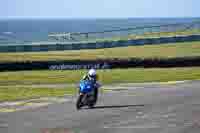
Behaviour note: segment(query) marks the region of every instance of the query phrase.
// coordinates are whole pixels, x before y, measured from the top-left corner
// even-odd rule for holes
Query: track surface
[[[100,98],[96,108],[92,109],[85,109],[78,111],[75,108],[74,101],[63,103],[65,104],[56,104],[45,107],[29,110],[10,113],[0,113],[0,133],[200,133],[200,81],[192,81],[190,82],[182,83],[171,85],[151,85],[137,86],[127,85],[123,87],[127,90],[105,92]]]

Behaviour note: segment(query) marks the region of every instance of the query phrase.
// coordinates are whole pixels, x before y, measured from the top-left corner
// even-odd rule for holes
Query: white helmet
[[[90,77],[91,76],[95,76],[96,74],[96,70],[94,69],[90,69],[88,73]]]

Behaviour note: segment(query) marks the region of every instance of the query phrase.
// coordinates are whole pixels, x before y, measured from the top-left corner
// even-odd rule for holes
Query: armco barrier
[[[52,70],[68,70],[87,69],[93,68],[98,69],[105,69],[124,68],[134,68],[138,67],[147,68],[154,68],[159,67],[157,68],[177,67],[183,67],[200,66],[200,57],[186,57],[188,58],[182,57],[184,58],[180,58],[160,59],[142,59],[138,58],[122,59],[111,59],[91,60],[81,60],[61,61],[44,61],[38,62],[40,61],[28,62],[8,63],[0,63],[0,71],[11,71],[30,70],[43,70],[47,69]]]
[[[191,35],[189,36],[166,37],[156,38],[151,38],[141,39],[129,40],[111,41],[100,42],[92,43],[85,43],[67,44],[50,44],[32,45],[19,45],[5,46],[0,46],[0,52],[29,52],[48,51],[54,51],[67,50],[71,50],[90,49],[108,48],[115,47],[119,47],[135,45],[155,44],[171,43],[180,42],[196,41],[200,41],[200,35]]]

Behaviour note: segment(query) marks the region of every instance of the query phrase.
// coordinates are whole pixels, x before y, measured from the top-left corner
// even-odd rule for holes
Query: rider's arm
[[[87,75],[84,75],[82,79],[83,80],[87,80],[88,76],[87,78]]]

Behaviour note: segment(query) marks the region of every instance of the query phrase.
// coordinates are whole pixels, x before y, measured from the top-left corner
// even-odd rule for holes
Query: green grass
[[[179,36],[188,35],[199,35],[200,33],[200,29],[190,29],[188,30],[182,30],[171,32],[148,32],[140,35],[138,34],[131,34],[127,36],[117,37],[108,38],[100,39],[93,40],[94,43],[94,41],[96,42],[111,41],[127,40],[136,39],[154,38],[167,37]]]
[[[7,86],[3,86],[5,87],[0,86],[0,102],[5,101],[9,101],[20,100],[36,98],[45,97],[61,97],[65,95],[66,94],[75,94],[76,91],[75,88],[58,88],[60,89],[54,88],[56,89],[50,88],[32,88],[31,86],[29,87],[23,87]]]
[[[183,43],[176,43],[157,45],[132,46],[127,47],[113,48],[104,49],[88,50],[61,51],[41,52],[17,53],[0,53],[0,62],[19,62],[32,61],[36,61],[65,60],[72,60],[77,59],[81,60],[88,59],[86,60],[98,59],[119,58],[123,58],[121,59],[133,57],[134,58],[166,58],[181,57],[200,56],[200,42],[187,42]]]
[[[181,30],[174,32],[160,32],[146,33],[142,35],[136,35],[138,36],[132,35],[128,36],[128,39],[132,39],[137,38],[135,39],[144,38],[151,38],[166,37],[180,36],[185,35],[199,35],[200,33],[200,29],[195,29],[191,30],[187,30],[181,31]]]
[[[119,83],[125,82],[123,83],[132,82],[142,82],[163,81],[185,80],[187,80],[200,79],[200,67],[190,67],[186,68],[161,68],[145,69],[141,68],[133,69],[122,69],[102,70],[98,70],[99,78],[100,82],[104,84],[117,83],[121,82]],[[81,78],[86,71],[84,70],[80,70],[72,71],[68,70],[64,71],[52,71],[49,70],[45,71],[31,71],[9,72],[1,72],[0,75],[0,86],[18,85],[45,84],[71,84],[78,83]]]
[[[64,88],[59,86],[54,88],[42,87],[36,85],[41,84],[74,84],[78,83],[83,74],[87,71],[84,70],[70,71],[47,71],[31,71],[9,72],[0,72],[0,101],[8,101],[24,99],[43,97],[54,96],[64,96],[64,94],[75,94],[75,88],[69,87]],[[200,79],[200,67],[190,67],[186,68],[166,68],[158,69],[160,68],[148,69],[144,69],[140,68],[134,69],[124,69],[102,70],[98,70],[99,79],[102,84],[121,83],[131,83],[154,82],[163,82],[167,81],[188,80],[195,80]],[[34,87],[30,86],[34,84]]]

